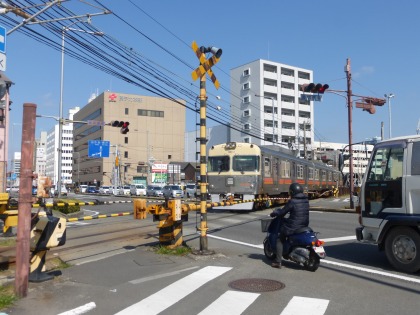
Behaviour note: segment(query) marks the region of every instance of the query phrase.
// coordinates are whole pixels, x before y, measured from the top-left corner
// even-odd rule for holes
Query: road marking
[[[96,304],[93,302],[91,302],[79,307],[72,310],[67,311],[59,314],[57,315],[77,315],[86,313],[90,311],[95,308],[96,308]]]
[[[128,315],[132,314],[135,315],[139,314],[146,315],[151,315],[158,314],[179,301],[206,283],[232,269],[231,267],[224,267],[208,266],[197,271],[175,282],[161,290],[137,303],[132,305],[116,314],[117,315]]]
[[[146,277],[130,281],[128,282],[132,284],[137,284],[145,282],[162,278],[170,276],[179,274],[185,271],[189,271],[190,270],[199,268],[199,266],[196,266],[192,267],[176,271],[158,275],[154,276]]]
[[[377,275],[385,276],[385,277],[397,279],[415,283],[420,284],[420,279],[404,276],[399,275],[382,271],[366,268],[353,265],[345,264],[333,261],[327,260],[326,261],[325,259],[320,262],[324,263],[334,265],[346,268],[360,271]]]
[[[280,315],[305,315],[309,314],[314,315],[320,315],[324,314],[329,304],[329,300],[310,298],[294,296],[287,305]]]
[[[216,314],[223,315],[240,315],[247,308],[257,299],[260,294],[255,293],[234,291],[229,290],[222,295],[201,312],[197,315],[212,315]]]
[[[360,271],[373,274],[380,275],[390,278],[393,278],[406,281],[420,284],[420,279],[405,276],[401,276],[396,274],[385,272],[367,268],[355,266],[356,265],[345,264],[324,259],[322,259],[320,264],[328,264],[335,265],[346,268]],[[259,245],[256,245],[224,238],[209,234],[206,236],[216,239],[250,247],[263,249],[263,244]]]

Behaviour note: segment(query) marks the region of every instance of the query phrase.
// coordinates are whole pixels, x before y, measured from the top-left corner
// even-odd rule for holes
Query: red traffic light
[[[311,83],[309,84],[304,84],[301,86],[301,90],[304,92],[311,93],[316,93],[323,94],[329,87],[329,85],[327,84],[323,84],[317,83],[319,84]]]
[[[127,134],[129,131],[128,127],[130,123],[128,122],[120,122],[122,123],[121,128],[121,130],[120,130],[122,134]]]

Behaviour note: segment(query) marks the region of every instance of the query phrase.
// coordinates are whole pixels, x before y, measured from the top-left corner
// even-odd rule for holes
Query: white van
[[[146,187],[144,185],[140,184],[134,184],[130,185],[130,195],[142,196],[146,196]]]
[[[86,191],[88,187],[88,185],[81,185],[79,186],[80,188],[80,193],[86,193]]]

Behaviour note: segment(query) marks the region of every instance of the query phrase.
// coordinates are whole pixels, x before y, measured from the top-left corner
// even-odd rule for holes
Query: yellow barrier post
[[[9,194],[7,193],[0,193],[0,219],[4,221],[3,231],[4,235],[9,235],[11,236],[13,234],[12,229],[13,227],[17,227],[18,221],[18,214],[17,207],[9,207]]]
[[[146,200],[144,199],[134,199],[133,205],[134,207],[134,219],[146,219],[147,217],[147,211]]]

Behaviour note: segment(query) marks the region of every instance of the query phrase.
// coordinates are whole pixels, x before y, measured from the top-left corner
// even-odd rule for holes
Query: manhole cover
[[[282,282],[266,279],[262,279],[252,278],[250,279],[241,279],[233,281],[229,283],[229,287],[242,291],[253,292],[266,292],[280,290],[286,286]]]

